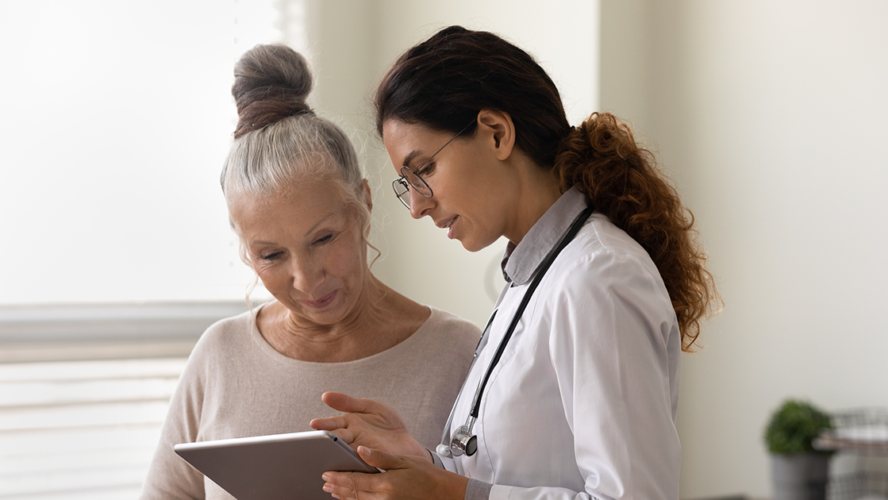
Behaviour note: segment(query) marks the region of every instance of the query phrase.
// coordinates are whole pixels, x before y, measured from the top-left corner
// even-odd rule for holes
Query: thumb
[[[357,451],[361,458],[369,465],[380,469],[387,470],[399,469],[407,467],[401,456],[387,453],[382,451],[369,448],[365,446],[359,446]]]

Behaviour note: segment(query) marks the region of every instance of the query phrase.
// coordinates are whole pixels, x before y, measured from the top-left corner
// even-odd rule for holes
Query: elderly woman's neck
[[[276,350],[291,358],[316,362],[341,362],[364,358],[391,348],[409,337],[429,316],[429,309],[413,302],[388,287],[369,273],[355,306],[341,321],[328,325],[320,325],[309,322],[288,310],[279,303],[272,303],[266,317],[262,317],[266,310],[261,311],[258,320],[261,334]]]

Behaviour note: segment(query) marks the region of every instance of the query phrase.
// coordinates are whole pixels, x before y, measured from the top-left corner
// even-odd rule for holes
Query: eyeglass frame
[[[426,161],[420,164],[415,171],[407,165],[403,165],[400,170],[402,173],[405,169],[417,177],[429,194],[427,195],[423,192],[423,188],[415,186],[407,178],[404,173],[392,181],[392,186],[397,198],[409,210],[410,208],[409,201],[405,201],[404,196],[409,200],[410,187],[420,194],[427,198],[431,198],[434,194],[432,189],[419,173],[432,162],[439,153],[464,132],[474,124],[477,118],[473,118],[471,122],[458,132],[440,148]],[[398,186],[402,186],[405,190],[403,194],[399,194]]]

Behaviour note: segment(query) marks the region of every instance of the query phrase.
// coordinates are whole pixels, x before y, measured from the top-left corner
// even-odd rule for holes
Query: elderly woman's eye
[[[271,253],[260,255],[260,258],[264,260],[273,260],[281,255],[281,252],[275,252]]]
[[[329,234],[315,240],[315,244],[322,244],[327,242],[331,240],[333,236],[332,234]]]

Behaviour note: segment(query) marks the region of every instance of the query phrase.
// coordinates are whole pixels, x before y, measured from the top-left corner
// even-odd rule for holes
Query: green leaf
[[[831,429],[832,425],[828,414],[804,401],[788,399],[773,413],[764,435],[765,442],[770,453],[781,454],[824,453],[813,448],[812,443],[823,429]]]

